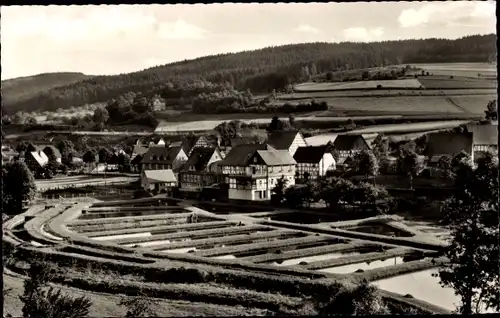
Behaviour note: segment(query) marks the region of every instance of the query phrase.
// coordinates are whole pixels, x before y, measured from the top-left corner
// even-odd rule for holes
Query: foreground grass
[[[169,300],[158,298],[153,298],[156,315],[161,317],[174,316],[239,316],[243,315],[260,316],[269,315],[273,313],[262,309],[248,308],[241,306],[232,306],[216,305],[207,303]],[[92,305],[89,313],[91,317],[124,317],[126,313],[126,308],[118,305],[124,296],[102,293],[96,293],[59,285],[55,286],[61,288],[63,292],[75,297],[85,296],[90,298]],[[8,313],[15,317],[22,317],[22,304],[19,297],[23,292],[23,278],[10,276],[3,274],[4,290],[11,289],[5,296],[4,309],[4,313]]]

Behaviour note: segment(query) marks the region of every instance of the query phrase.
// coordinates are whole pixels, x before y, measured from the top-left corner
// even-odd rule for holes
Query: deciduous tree
[[[402,152],[400,159],[399,157],[400,163],[400,168],[402,172],[408,176],[410,185],[410,189],[413,189],[413,181],[414,177],[418,175],[424,168],[424,165],[422,161],[419,157],[418,154],[413,151],[409,151],[405,152]]]
[[[276,184],[274,188],[271,191],[271,201],[276,204],[281,204],[284,198],[285,190],[288,182],[289,181],[283,177],[285,176],[282,176],[282,177],[276,180]]]
[[[484,158],[479,159],[476,170],[468,163],[463,161],[457,171],[455,193],[446,203],[443,209],[445,215],[444,220],[451,228],[451,243],[444,251],[450,263],[445,263],[439,271],[439,277],[443,286],[452,287],[461,299],[461,303],[458,308],[458,312],[467,315],[480,312],[485,307],[496,311],[500,310],[500,277],[499,264],[500,258],[498,240],[499,235],[498,202],[498,161],[492,155],[488,155]]]
[[[3,207],[3,211],[8,214],[18,214],[22,212],[23,204],[28,203],[34,199],[36,193],[36,189],[34,177],[32,173],[23,161],[15,161],[5,165],[2,170],[2,185],[3,189],[2,197],[4,205]]]
[[[497,104],[497,100],[495,99],[496,100],[492,100],[487,104],[487,108],[485,111],[485,116],[487,120],[497,120],[498,116]]]

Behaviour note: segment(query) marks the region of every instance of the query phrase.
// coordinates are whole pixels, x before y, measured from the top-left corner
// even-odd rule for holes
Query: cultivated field
[[[412,64],[416,67],[437,75],[454,76],[473,77],[477,78],[479,72],[481,75],[481,77],[485,76],[492,77],[496,77],[497,69],[496,64],[482,63],[431,63],[427,64]]]
[[[375,89],[380,85],[381,88],[388,89],[406,89],[411,88],[416,89],[420,87],[421,83],[416,79],[401,79],[399,80],[377,80],[363,81],[353,82],[339,83],[341,82],[333,83],[307,83],[299,84],[294,86],[294,91],[301,92],[315,92],[335,90],[352,90]]]

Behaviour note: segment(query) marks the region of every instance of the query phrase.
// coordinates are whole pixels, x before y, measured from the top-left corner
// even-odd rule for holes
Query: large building
[[[170,191],[172,188],[177,187],[177,180],[173,171],[169,169],[162,170],[146,170],[142,171],[141,176],[141,185],[145,190],[162,192],[163,191]]]
[[[487,152],[496,153],[498,152],[498,125],[485,124],[487,125],[472,125],[467,128],[472,132],[472,147],[471,156],[472,162],[475,162]]]
[[[332,151],[332,144],[328,143],[327,145],[319,146],[315,146],[299,147],[295,153],[294,158],[297,163],[296,168],[296,178],[301,180],[308,179],[316,179],[327,174],[328,171],[332,171],[336,169],[336,163],[331,151]]]
[[[179,183],[182,190],[197,192],[201,191],[203,187],[210,186],[221,181],[221,176],[218,165],[216,164],[222,160],[222,156],[220,152],[217,148],[199,147],[194,149],[179,175]]]
[[[270,200],[271,191],[276,185],[278,179],[283,178],[287,181],[287,186],[295,185],[295,167],[296,163],[292,156],[288,150],[276,150],[263,144],[248,144],[234,147],[220,163],[222,173],[226,182],[229,186],[228,195],[229,199],[258,201]]]
[[[355,155],[355,154],[364,150],[369,150],[370,148],[368,144],[362,135],[338,135],[333,143],[333,151],[337,153],[338,157],[337,164],[343,164],[346,159]]]
[[[181,147],[173,147],[169,148],[161,146],[154,146],[149,148],[147,152],[143,156],[141,163],[142,167],[142,170],[158,170],[169,169],[177,171],[184,165],[188,158],[184,151]]]

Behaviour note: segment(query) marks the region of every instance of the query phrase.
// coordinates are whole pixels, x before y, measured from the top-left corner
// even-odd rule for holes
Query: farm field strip
[[[318,261],[312,262],[303,267],[310,270],[318,270],[326,268],[354,264],[363,262],[367,262],[376,261],[381,259],[400,256],[401,257],[412,253],[414,251],[412,249],[404,247],[397,248],[393,248],[383,252],[376,252],[362,253],[358,255],[351,256],[348,258],[342,258],[327,260]]]
[[[337,244],[308,248],[297,250],[284,251],[283,253],[279,254],[269,254],[246,257],[240,258],[243,260],[254,263],[264,263],[289,259],[300,257],[320,255],[323,254],[348,250],[363,246],[366,244],[354,243],[339,243]]]
[[[160,240],[167,240],[187,238],[193,239],[197,238],[212,237],[220,237],[230,235],[245,233],[249,233],[255,231],[268,231],[275,230],[267,226],[257,225],[249,225],[247,226],[242,226],[230,227],[218,229],[212,229],[196,231],[188,232],[182,232],[163,234],[158,234],[154,235],[149,239]],[[117,244],[141,243],[147,240],[145,240],[132,238],[118,241]]]
[[[366,81],[346,82],[341,83],[337,82],[331,83],[332,82],[324,83],[307,83],[299,84],[294,86],[294,91],[300,92],[317,91],[342,90],[370,89],[376,89],[379,85],[383,88],[413,88],[415,89],[420,87],[421,83],[416,79],[399,79],[397,80],[370,80]]]
[[[235,235],[213,238],[202,239],[192,240],[188,242],[182,242],[166,244],[155,246],[152,250],[172,249],[188,247],[197,247],[216,244],[231,243],[236,243],[245,242],[253,240],[260,239],[274,238],[292,235],[298,232],[287,230],[273,230],[275,231],[261,232],[257,232],[249,234]]]
[[[394,89],[359,91],[331,91],[308,93],[305,92],[279,95],[277,98],[276,103],[281,104],[292,101],[308,102],[312,100],[325,99],[331,98],[332,99],[338,97],[340,98],[345,97],[362,97],[373,98],[379,96],[383,98],[390,97],[422,96],[452,96],[473,95],[471,96],[480,95],[490,95],[495,93],[494,88],[479,88],[475,89],[467,88],[465,89],[455,89],[433,90],[400,90]]]
[[[92,225],[110,224],[114,223],[125,224],[134,222],[139,221],[167,220],[168,219],[177,219],[186,217],[190,216],[193,212],[185,212],[183,213],[165,213],[161,215],[142,215],[138,216],[116,217],[106,217],[101,220],[86,220],[78,219],[68,223],[68,225],[72,227]]]
[[[126,234],[130,233],[143,232],[147,231],[155,234],[159,234],[180,232],[199,231],[197,230],[209,229],[222,228],[231,226],[235,226],[238,222],[226,221],[216,221],[214,222],[197,223],[187,224],[165,225],[159,225],[155,224],[148,226],[135,226],[131,228],[120,229],[109,231],[111,230],[97,231],[86,231],[85,234],[86,236],[91,238],[95,236],[103,236],[109,234]]]
[[[276,242],[260,243],[253,243],[227,247],[210,249],[205,251],[196,252],[195,255],[205,257],[217,256],[222,255],[240,253],[254,251],[264,251],[277,248],[298,247],[305,245],[312,244],[326,244],[337,241],[330,237],[324,236],[305,236],[307,237],[295,238]]]
[[[82,225],[75,229],[75,228],[69,229],[76,232],[94,231],[104,231],[102,230],[109,231],[114,230],[127,229],[139,227],[149,227],[157,225],[181,225],[186,223],[186,220],[183,218],[179,219],[179,218],[174,219],[170,218],[171,219],[164,219],[145,221],[137,220],[134,222],[128,222],[127,224],[113,223],[107,223],[91,225]]]

